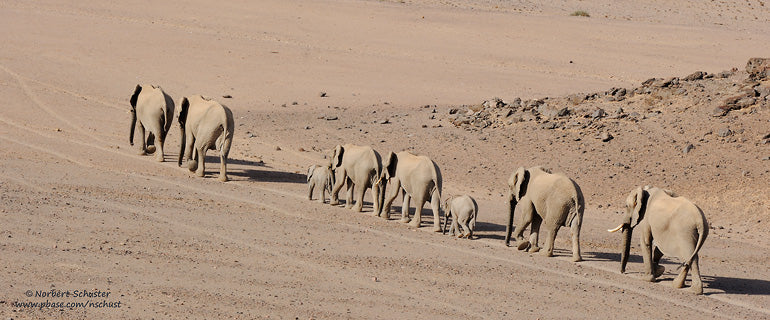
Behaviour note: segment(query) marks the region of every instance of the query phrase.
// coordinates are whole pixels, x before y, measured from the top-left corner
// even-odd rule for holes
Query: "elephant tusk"
[[[607,231],[611,233],[612,233],[616,232],[622,229],[623,228],[623,224],[620,224],[619,226],[613,229],[608,229]]]
[[[375,185],[381,184],[379,183],[382,181],[382,177],[381,177],[375,182]]]

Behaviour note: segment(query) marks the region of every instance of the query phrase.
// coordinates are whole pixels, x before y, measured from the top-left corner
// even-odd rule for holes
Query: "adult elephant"
[[[529,252],[536,252],[540,250],[538,246],[538,237],[541,226],[544,222],[545,229],[549,232],[544,253],[547,257],[553,256],[554,243],[558,230],[563,226],[570,227],[572,239],[572,249],[573,261],[577,262],[582,260],[579,243],[579,237],[584,211],[584,199],[581,189],[574,181],[562,174],[553,174],[540,166],[527,169],[520,167],[508,179],[509,217],[507,225],[505,243],[507,247],[510,242],[514,216],[514,211],[518,211],[521,216],[520,221],[516,226],[514,236],[517,240],[516,246],[521,250],[529,248]],[[523,232],[531,222],[531,232],[529,241],[524,239]]]
[[[158,86],[152,85],[144,85],[138,84],[135,89],[130,99],[131,110],[130,145],[134,146],[134,133],[137,126],[137,120],[142,143],[141,155],[151,154],[157,151],[156,156],[156,160],[160,162],[164,161],[164,142],[173,120],[174,111],[175,107],[173,99]],[[149,131],[145,140],[145,129]],[[157,137],[157,149],[154,143]]]
[[[339,204],[339,192],[343,184],[347,183],[347,191],[346,208],[351,208],[358,212],[362,212],[364,192],[369,188],[372,188],[374,211],[375,213],[379,212],[380,198],[380,186],[375,182],[378,177],[381,170],[381,157],[375,150],[368,146],[359,146],[351,144],[337,145],[334,149],[332,157],[332,169],[336,178],[333,190],[332,189],[330,204],[335,205]],[[355,205],[352,203],[355,195]]]
[[[407,151],[395,153],[391,152],[383,159],[383,169],[381,175],[381,182],[384,195],[388,183],[394,188],[391,194],[384,197],[382,209],[379,216],[389,219],[390,207],[392,202],[401,190],[403,190],[402,222],[407,223],[414,227],[419,227],[421,223],[421,211],[426,201],[430,201],[434,217],[433,231],[441,233],[440,214],[440,202],[442,186],[442,177],[439,167],[428,157],[415,155]],[[415,215],[413,221],[409,217],[409,206],[411,197],[415,199]]]
[[[234,133],[234,120],[233,115],[229,108],[213,100],[199,95],[182,98],[180,105],[179,121],[182,137],[178,163],[181,167],[183,158],[188,160],[188,170],[196,172],[197,176],[203,177],[205,173],[205,158],[207,150],[217,150],[220,157],[220,181],[227,181],[226,164]]]
[[[698,263],[698,254],[708,234],[708,224],[702,210],[686,198],[678,197],[671,191],[653,187],[646,186],[636,188],[626,198],[626,214],[621,224],[616,228],[607,231],[614,232],[622,230],[624,237],[621,258],[621,273],[624,273],[629,255],[632,232],[635,227],[640,227],[642,231],[641,237],[642,254],[645,266],[644,271],[646,281],[653,281],[665,271],[665,267],[658,265],[663,254],[677,257],[683,261],[683,268],[672,284],[676,288],[682,288],[689,269],[692,268],[692,283],[691,288],[694,293],[699,294],[703,292]]]

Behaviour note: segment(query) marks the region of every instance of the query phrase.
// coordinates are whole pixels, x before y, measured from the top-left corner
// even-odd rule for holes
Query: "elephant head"
[[[626,201],[626,213],[621,224],[616,228],[608,230],[610,232],[615,232],[622,230],[624,238],[623,241],[623,250],[621,254],[621,273],[624,273],[629,257],[632,233],[634,228],[644,219],[646,211],[649,194],[644,188],[638,187],[627,196]]]
[[[511,235],[513,228],[514,212],[517,204],[526,193],[530,175],[529,171],[523,167],[519,167],[510,177],[508,181],[509,188],[508,199],[509,203],[508,214],[508,222],[506,228],[506,233],[505,242],[506,246],[509,246]]]
[[[380,186],[380,195],[379,199],[377,199],[380,209],[383,210],[384,205],[387,186],[390,179],[395,176],[395,173],[398,162],[398,157],[394,152],[390,151],[382,160],[382,169],[380,173],[380,176],[376,183]],[[390,215],[386,213],[386,218]]]
[[[190,104],[187,97],[183,97],[180,105],[181,107],[180,112],[178,116],[178,122],[180,126],[181,137],[180,150],[178,161],[178,166],[182,166],[182,160],[185,153],[186,137],[185,127]]]

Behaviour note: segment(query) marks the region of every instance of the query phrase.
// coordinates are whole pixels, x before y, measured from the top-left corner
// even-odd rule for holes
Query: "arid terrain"
[[[338,319],[496,319],[691,318],[769,319],[770,310],[770,79],[755,79],[745,68],[751,57],[770,57],[770,5],[762,1],[600,1],[406,0],[402,1],[318,0],[135,2],[91,1],[0,1],[0,273],[0,317],[16,319],[57,318]],[[344,142],[371,146],[381,153],[405,150],[429,156],[442,168],[444,196],[470,193],[480,204],[475,241],[431,233],[430,210],[426,208],[421,229],[373,216],[370,192],[363,213],[307,200],[306,167],[326,163],[331,148]],[[619,224],[627,193],[642,184],[668,188],[700,205],[709,221],[711,230],[699,257],[705,295],[670,287],[680,261],[663,257],[666,272],[655,282],[644,282],[637,231],[627,272],[620,275],[621,236],[605,231]],[[139,146],[129,146],[130,97],[137,83],[158,84],[176,100],[198,93],[212,97],[233,109],[236,128],[228,166],[231,182],[217,182],[218,156],[211,150],[205,179],[177,166],[180,135],[176,120],[167,139],[165,163],[139,154]],[[553,259],[504,247],[507,179],[516,168],[540,165],[569,175],[581,186],[586,204],[581,240],[584,262],[571,262],[569,228],[560,229]],[[121,306],[20,308],[19,303],[95,302]],[[38,292],[110,292],[106,297],[44,297]],[[569,15],[581,9],[591,17]],[[400,196],[394,203],[394,213],[400,211]]]

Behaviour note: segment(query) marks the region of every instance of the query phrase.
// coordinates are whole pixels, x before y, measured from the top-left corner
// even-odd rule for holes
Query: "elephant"
[[[374,212],[377,213],[380,209],[380,186],[375,182],[381,170],[381,155],[369,146],[359,146],[351,144],[338,145],[334,148],[332,158],[332,169],[336,179],[331,195],[330,205],[339,205],[339,192],[343,184],[347,183],[347,195],[346,208],[351,208],[357,212],[361,212],[363,207],[363,199],[365,190],[372,187]],[[355,205],[352,203],[355,195]]]
[[[135,88],[134,92],[130,99],[131,110],[130,145],[134,146],[134,134],[138,119],[139,132],[142,140],[142,146],[141,155],[151,154],[156,152],[156,159],[159,163],[164,161],[164,142],[167,134],[170,129],[173,118],[175,106],[173,99],[163,91],[161,87],[153,85],[144,85],[138,84]],[[145,129],[149,132],[145,141]],[[157,149],[154,141],[157,136]]]
[[[629,255],[632,234],[634,227],[640,227],[642,233],[640,237],[644,266],[644,280],[653,281],[665,271],[665,267],[658,265],[662,255],[675,256],[683,261],[682,269],[673,282],[673,287],[682,289],[689,269],[692,268],[692,281],[691,290],[696,294],[702,294],[703,290],[698,263],[698,254],[708,234],[708,223],[702,210],[688,199],[675,195],[672,191],[654,187],[647,186],[635,188],[626,198],[626,213],[621,224],[608,232],[615,232],[622,230],[624,238],[620,272],[624,274]]]
[[[196,172],[197,176],[203,177],[205,173],[205,157],[207,150],[218,150],[220,158],[220,170],[219,181],[228,181],[226,166],[234,132],[234,119],[231,110],[227,107],[211,99],[198,95],[188,97],[183,97],[180,104],[181,108],[178,118],[182,137],[178,163],[181,167],[183,158],[188,161],[188,169],[192,172]]]
[[[511,175],[508,181],[509,191],[508,195],[509,205],[509,211],[505,242],[506,246],[509,246],[515,210],[521,214],[521,223],[517,224],[514,233],[519,251],[529,248],[529,252],[539,252],[538,241],[539,232],[542,222],[548,232],[544,254],[549,257],[553,256],[554,243],[558,230],[563,226],[570,226],[572,242],[572,258],[574,262],[582,261],[579,243],[579,238],[585,205],[582,191],[575,181],[562,174],[552,174],[549,170],[538,166],[527,169],[520,167]],[[524,240],[523,235],[524,229],[531,223],[530,241]]]
[[[452,216],[452,222],[449,231],[450,236],[454,236],[456,231],[459,238],[465,237],[471,239],[476,222],[478,213],[478,206],[475,200],[467,194],[462,196],[452,197],[447,198],[444,202],[443,211],[444,209],[444,227],[442,233],[446,234],[446,229],[448,225],[448,218]],[[459,226],[463,228],[464,233],[460,233]]]
[[[335,180],[334,174],[332,173],[331,166],[331,162],[323,166],[315,165],[311,165],[308,170],[307,178],[308,188],[308,200],[312,200],[313,191],[318,186],[321,190],[321,196],[319,200],[320,202],[325,203],[327,191],[329,192],[329,196],[331,197],[331,193]]]
[[[439,167],[428,157],[415,155],[407,151],[395,153],[391,152],[383,159],[383,168],[379,182],[382,186],[383,200],[382,211],[378,215],[389,220],[391,203],[402,190],[403,200],[401,223],[409,223],[413,227],[419,228],[421,221],[421,212],[425,202],[430,201],[434,217],[434,232],[441,232],[440,214],[441,214],[440,202],[442,186],[442,176]],[[409,219],[409,204],[412,197],[415,201],[415,213],[414,220]],[[389,196],[384,196],[388,184],[392,184],[393,191]]]

